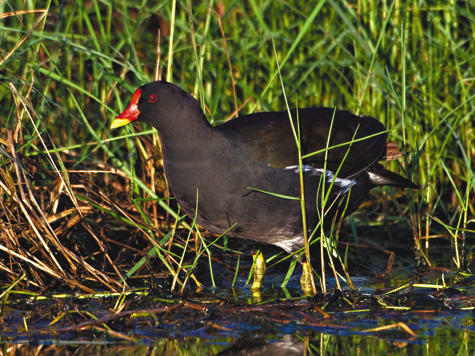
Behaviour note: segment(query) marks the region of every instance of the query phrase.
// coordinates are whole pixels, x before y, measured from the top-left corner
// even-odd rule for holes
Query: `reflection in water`
[[[229,348],[219,353],[220,356],[249,356],[260,355],[264,356],[269,355],[269,356],[284,355],[302,355],[304,350],[304,341],[296,336],[286,335],[279,341],[275,342],[267,342],[263,339],[241,339]]]

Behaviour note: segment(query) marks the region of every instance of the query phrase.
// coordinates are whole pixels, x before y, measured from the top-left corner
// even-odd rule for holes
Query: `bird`
[[[210,124],[197,100],[182,88],[165,81],[153,81],[138,88],[133,94],[129,106],[111,123],[111,129],[120,127],[136,120],[149,124],[157,130],[161,146],[164,169],[170,191],[185,213],[205,229],[217,234],[225,233],[228,237],[275,245],[292,255],[304,247],[304,228],[310,233],[321,224],[327,227],[356,210],[363,202],[372,188],[379,186],[389,186],[419,189],[412,181],[384,168],[378,161],[398,159],[402,154],[397,145],[389,141],[385,126],[373,117],[356,115],[349,111],[326,107],[300,108],[274,112],[260,112],[243,115],[216,126]],[[266,268],[262,252],[254,255],[255,263],[252,290],[261,289]],[[303,291],[313,290],[309,275],[311,271],[307,261],[300,258],[303,268],[301,282]],[[302,218],[303,205],[306,218]]]

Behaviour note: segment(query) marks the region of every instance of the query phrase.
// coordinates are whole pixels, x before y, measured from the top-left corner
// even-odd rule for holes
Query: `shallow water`
[[[262,292],[258,294],[252,293],[246,283],[251,260],[241,260],[240,272],[233,288],[234,270],[223,268],[223,264],[213,263],[213,274],[218,287],[186,290],[183,294],[170,292],[168,279],[157,279],[154,287],[140,288],[126,295],[120,313],[114,313],[120,295],[85,297],[50,295],[43,299],[34,299],[17,294],[10,294],[2,310],[0,340],[4,354],[119,354],[150,354],[167,355],[196,354],[249,355],[284,354],[288,355],[313,354],[441,354],[472,354],[475,350],[475,329],[472,306],[475,302],[475,281],[456,273],[451,269],[425,269],[416,273],[407,259],[398,257],[390,275],[384,278],[364,273],[352,277],[355,291],[342,284],[343,293],[332,289],[336,280],[327,277],[329,292],[310,298],[302,296],[299,283],[299,271],[295,272],[286,289],[280,287],[287,269],[278,266],[269,268]],[[204,258],[196,274],[205,285],[211,285],[209,269]],[[385,270],[385,257],[372,256],[370,268]],[[444,280],[448,288],[438,290],[421,284],[441,285]],[[360,253],[357,258],[366,259]]]

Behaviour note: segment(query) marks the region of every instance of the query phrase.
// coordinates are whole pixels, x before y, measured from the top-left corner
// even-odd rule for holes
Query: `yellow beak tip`
[[[112,129],[120,127],[125,125],[131,122],[129,121],[131,120],[119,118],[116,118],[112,123],[110,128]]]

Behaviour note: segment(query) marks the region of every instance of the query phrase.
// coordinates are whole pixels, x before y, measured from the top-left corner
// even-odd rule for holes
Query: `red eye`
[[[149,102],[153,103],[156,102],[158,98],[157,97],[155,94],[153,94],[149,96]]]

